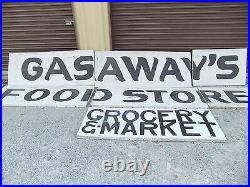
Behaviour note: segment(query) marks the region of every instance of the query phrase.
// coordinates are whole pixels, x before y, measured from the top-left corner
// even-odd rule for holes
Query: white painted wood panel
[[[247,54],[247,49],[209,49],[207,50],[192,50],[192,62],[193,60],[192,69],[192,78],[194,86],[203,86],[232,85],[246,85],[246,76]]]
[[[86,107],[88,101],[93,91],[93,87],[78,86],[77,88],[68,86],[58,87],[41,87],[43,86],[37,87],[29,87],[21,86],[13,88],[14,87],[5,86],[7,87],[2,88],[2,106],[37,106],[60,107]]]
[[[216,141],[220,142],[226,141],[226,138],[213,116],[209,110],[200,110],[196,109],[184,110],[162,109],[154,109],[150,108],[146,109],[140,108],[112,108],[90,107],[87,112],[78,132],[77,137],[82,138],[113,139],[140,140],[173,141]]]
[[[94,85],[94,51],[77,50],[73,51],[59,51],[45,52],[23,53],[10,53],[8,75],[8,85],[11,86],[69,86],[87,86]]]
[[[208,108],[207,104],[202,102],[197,92],[199,90],[196,88],[178,88],[156,89],[139,89],[141,88],[136,89],[128,88],[100,87],[96,89],[91,106],[113,107],[146,108],[150,107],[155,108],[174,108],[172,109],[181,108]]]
[[[225,87],[199,87],[199,92],[200,94],[203,99],[203,101],[207,103],[210,109],[217,108],[248,108],[248,88],[245,86],[229,86]]]
[[[162,89],[170,87],[191,87],[191,69],[187,68],[190,66],[191,67],[191,53],[187,52],[156,52],[136,51],[132,52],[128,51],[102,51],[104,52],[96,51],[95,54],[95,65],[96,63],[95,72],[95,85],[98,86],[126,87],[153,88],[158,88]]]

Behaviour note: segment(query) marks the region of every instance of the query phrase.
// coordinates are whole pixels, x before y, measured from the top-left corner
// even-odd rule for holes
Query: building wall
[[[162,51],[190,51],[197,48],[236,48],[247,47],[248,27],[248,4],[235,2],[223,3],[214,2],[212,3],[111,3],[111,16],[112,44],[113,50],[139,50]]]
[[[3,3],[3,7],[2,20],[3,24],[2,29],[3,34],[2,59],[2,68],[5,80],[6,79],[8,66],[8,54],[14,52],[39,52],[48,51],[69,50],[73,50],[77,49],[77,44],[74,25],[73,22],[74,21],[71,3]]]

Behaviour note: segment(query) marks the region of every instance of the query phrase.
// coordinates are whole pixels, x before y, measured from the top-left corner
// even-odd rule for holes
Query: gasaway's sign
[[[94,64],[94,52],[77,50],[76,51],[56,52],[26,53],[16,53],[10,54],[10,58],[8,78],[8,86],[17,86],[21,85],[28,86],[85,86],[94,85],[94,80],[96,86],[110,86],[111,82],[113,87],[117,86],[122,87],[135,87],[139,88],[148,87],[153,88],[182,87],[191,87],[192,83],[191,74],[193,74],[194,85],[244,85],[246,80],[246,49],[239,49],[229,50],[224,49],[222,50],[207,50],[193,51],[193,65],[191,62],[191,53],[187,52],[127,52],[123,51],[107,52],[96,52]]]
[[[156,88],[177,87],[191,87],[191,52],[148,52],[138,51],[134,52],[122,51],[111,51],[109,52],[96,52],[95,59],[96,64],[95,71],[95,76],[96,86],[110,86],[111,82],[113,87],[152,87]]]
[[[10,62],[9,64],[8,79],[8,86],[21,86],[30,87],[49,86],[53,87],[64,86],[87,86],[94,85],[94,51],[74,50],[76,51],[64,51],[46,52],[24,53],[11,53],[9,58]]]
[[[191,86],[191,70],[194,71],[193,75],[194,81],[209,81],[203,77],[210,75],[214,85],[222,83],[224,77],[229,83],[231,80],[236,84],[240,84],[245,81],[245,68],[246,64],[244,61],[246,54],[246,49],[224,50],[217,50],[193,51],[193,57],[195,61],[192,69],[191,57],[191,53],[179,52],[106,52],[96,52],[95,57],[93,51],[84,51],[80,50],[61,52],[18,53],[10,54],[9,73],[8,86],[2,89],[3,95],[3,106],[23,106],[27,105],[40,106],[40,104],[46,106],[45,100],[49,98],[53,99],[53,95],[59,91],[64,96],[64,100],[54,102],[59,106],[70,106],[70,103],[77,101],[84,93],[81,86],[97,86],[113,93],[113,89],[117,92],[109,101],[114,104],[113,106],[125,106],[129,107],[129,101],[124,105],[125,101],[121,101],[122,95],[134,98],[133,106],[144,107],[161,107],[170,106],[176,108],[180,107],[187,108],[205,108],[208,106],[203,103],[210,103],[210,106],[216,106],[221,104],[225,107],[230,106],[246,106],[246,99],[238,105],[235,101],[227,101],[217,98],[222,97],[229,97],[219,90],[218,93],[212,89],[210,93],[210,99],[206,99],[206,93],[202,92],[202,96],[205,97],[206,102],[200,102],[200,92],[195,88],[186,88]],[[25,95],[31,93],[34,99],[27,101]],[[94,105],[106,106],[105,102],[96,103],[94,98]],[[145,96],[143,92],[150,94],[154,94],[155,99],[150,99],[151,96]],[[138,93],[129,91],[137,89],[139,90],[148,89]],[[173,90],[172,87],[183,87],[184,90]],[[71,106],[76,106],[82,106],[82,99],[78,105],[74,104]],[[197,58],[197,54],[202,54],[202,59]],[[51,107],[53,102],[46,104]],[[215,77],[220,80],[218,81],[211,77]],[[42,89],[48,89],[50,94],[46,91]],[[216,105],[211,104],[216,100]],[[238,94],[244,95],[244,91]],[[170,97],[170,100],[165,98],[163,97]],[[171,95],[167,96],[166,91]],[[129,90],[125,92],[125,89]]]
[[[202,140],[225,141],[226,139],[208,107],[215,107],[220,104],[225,107],[232,106],[246,106],[248,92],[241,88],[239,90],[210,88],[206,90],[199,88],[191,88],[192,84],[205,86],[212,85],[244,85],[246,77],[246,49],[236,49],[234,50],[217,50],[193,51],[193,64],[191,58],[191,53],[187,52],[101,52],[85,51],[50,52],[36,53],[16,53],[10,55],[8,79],[8,86],[2,87],[2,100],[3,106],[43,106],[86,107],[93,95],[93,108],[89,108],[77,136],[138,139],[145,138],[160,140]],[[94,86],[100,87],[94,93]],[[101,91],[105,96],[100,96]]]
[[[93,108],[89,108],[85,116],[81,126],[78,132],[78,137],[85,137],[106,138],[111,139],[115,138],[134,139],[148,139],[166,141],[206,140],[213,141],[226,141],[226,138],[220,128],[213,116],[209,110],[184,110],[162,109],[154,109],[150,108],[146,109],[138,108],[133,109],[125,108],[99,108],[95,107]]]
[[[187,52],[96,52],[94,64],[94,51],[89,51],[75,50],[77,51],[55,52],[23,53],[16,53],[10,54],[9,72],[8,76],[9,86],[20,86],[18,85],[33,86],[85,86],[94,85],[94,79],[96,86],[110,84],[111,81],[113,86],[122,86],[126,85],[143,87],[152,86],[152,82],[155,87],[187,87],[191,86],[191,69],[187,69],[191,67],[191,53]]]
[[[8,85],[2,88],[2,106],[45,106],[68,107],[85,107],[91,95],[94,88],[94,51],[74,50],[76,51],[37,52],[33,53],[16,53],[10,54],[10,59],[8,75]]]
[[[193,72],[192,77],[194,87],[195,86],[203,86],[226,85],[246,85],[246,75],[247,53],[247,49],[214,49],[212,50],[192,50],[192,58],[193,62],[192,67]]]
[[[193,64],[191,61],[191,54],[187,52],[140,52],[142,51],[134,52],[119,51],[101,52],[96,52],[95,59],[96,64],[95,71],[95,76],[96,86],[107,86],[112,82],[113,87],[137,87],[141,88],[150,87],[158,88],[179,87],[190,87],[193,80],[193,85],[198,86],[230,85],[245,85],[246,81],[246,65],[247,49],[213,49],[211,50],[192,50]]]

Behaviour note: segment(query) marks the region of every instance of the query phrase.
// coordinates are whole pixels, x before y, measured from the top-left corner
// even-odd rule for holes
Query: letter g
[[[41,65],[42,62],[40,58],[29,58],[27,59],[26,59],[22,65],[21,71],[23,76],[26,80],[33,81],[37,80],[42,74],[43,72],[43,68],[39,65]],[[33,67],[33,71],[36,72],[35,75],[33,75],[29,74],[28,69],[28,67],[31,62],[34,62],[38,64],[39,66],[35,66]]]

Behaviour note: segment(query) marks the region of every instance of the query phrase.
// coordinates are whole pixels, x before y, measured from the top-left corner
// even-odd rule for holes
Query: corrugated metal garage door
[[[72,10],[71,3],[3,3],[2,24],[3,38],[2,50],[3,48],[2,57],[3,63],[1,64],[5,75],[7,70],[8,64],[8,53],[13,52],[37,52],[59,50],[72,50],[77,48],[75,32],[73,25],[67,25],[68,21],[73,21],[73,15]]]
[[[111,3],[112,46],[114,50],[146,50],[169,51],[189,51],[195,48],[230,48],[247,47],[247,29],[248,25],[247,21],[248,7],[247,3]]]

